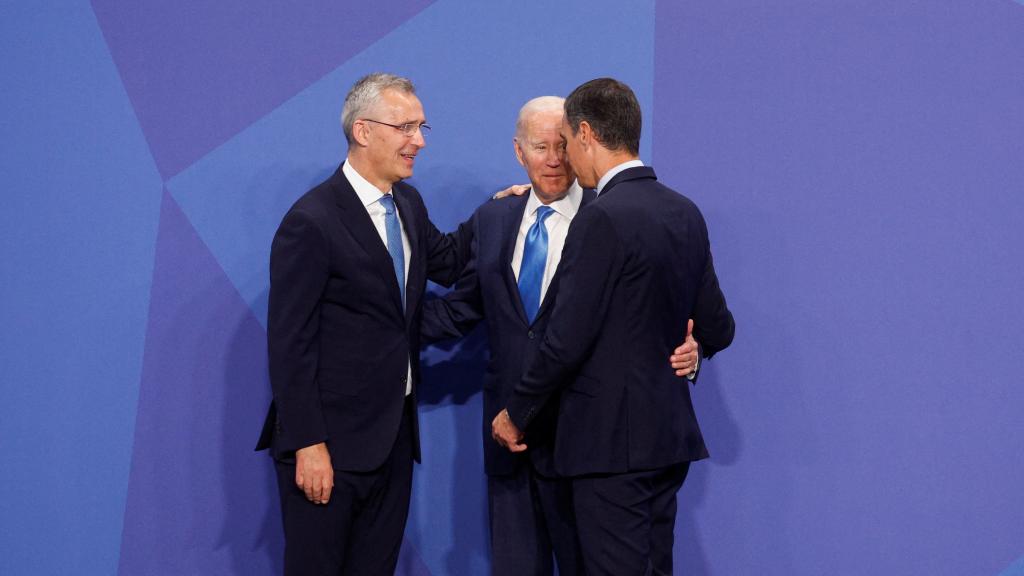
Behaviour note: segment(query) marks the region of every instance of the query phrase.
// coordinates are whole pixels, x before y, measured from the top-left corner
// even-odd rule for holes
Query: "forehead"
[[[530,139],[536,139],[556,137],[560,137],[560,131],[564,114],[560,111],[556,110],[540,111],[531,114],[528,118],[526,124],[526,136]]]
[[[375,112],[386,117],[392,122],[423,121],[424,114],[422,105],[415,94],[400,91],[392,89],[387,89],[381,92],[381,97],[375,108]]]

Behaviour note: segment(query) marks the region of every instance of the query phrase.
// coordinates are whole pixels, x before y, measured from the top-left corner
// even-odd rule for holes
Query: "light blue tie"
[[[389,193],[382,196],[379,201],[385,210],[385,223],[387,242],[387,248],[391,256],[403,303],[405,303],[405,274],[404,251],[400,225],[393,198]]]
[[[548,235],[544,222],[548,216],[554,213],[553,209],[547,206],[539,206],[536,211],[536,220],[528,231],[525,239],[522,260],[520,268],[518,285],[523,306],[529,321],[532,324],[539,309],[541,298],[541,290],[547,258],[548,246]]]

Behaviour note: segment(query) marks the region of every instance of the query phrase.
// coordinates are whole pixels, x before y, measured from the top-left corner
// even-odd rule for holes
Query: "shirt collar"
[[[582,197],[582,189],[575,179],[566,195],[560,199],[548,204],[553,210],[564,217],[570,219],[574,218],[579,208]],[[530,194],[525,209],[525,214],[528,216],[533,214],[542,203],[531,187]]]
[[[635,159],[620,164],[610,169],[600,180],[596,188],[597,195],[600,195],[603,189],[614,176],[627,169],[637,167],[641,167],[644,165],[641,160]]]
[[[379,201],[383,195],[379,189],[370,183],[356,171],[347,159],[342,168],[344,174],[353,188],[363,205],[367,207]],[[388,193],[393,192],[390,189]]]

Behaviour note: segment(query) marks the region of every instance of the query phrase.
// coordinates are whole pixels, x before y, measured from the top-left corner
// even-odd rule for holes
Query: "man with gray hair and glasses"
[[[379,72],[360,79],[347,94],[341,118],[348,145],[348,157],[332,176],[302,196],[288,211],[275,234],[271,250],[268,331],[269,364],[273,399],[257,449],[270,448],[277,472],[285,535],[285,573],[290,575],[361,574],[392,574],[395,568],[409,508],[413,461],[420,458],[415,394],[419,377],[420,317],[427,278],[448,287],[457,278],[469,251],[456,235],[443,235],[431,224],[419,193],[401,180],[409,178],[429,127],[411,81]]]

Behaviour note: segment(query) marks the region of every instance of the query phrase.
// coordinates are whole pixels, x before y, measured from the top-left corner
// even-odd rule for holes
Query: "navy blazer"
[[[531,427],[527,455],[513,454],[496,444],[491,436],[491,421],[505,405],[537,350],[559,291],[557,269],[534,321],[531,325],[525,315],[512,265],[513,252],[529,194],[490,201],[477,209],[468,224],[472,238],[469,260],[454,290],[442,298],[426,301],[423,312],[422,333],[424,341],[463,336],[482,319],[486,318],[490,350],[490,357],[483,385],[483,439],[485,470],[488,475],[512,474],[528,454],[539,472],[550,475],[554,473],[550,460],[550,438],[554,415]],[[581,199],[580,212],[595,198],[593,191],[585,190]]]
[[[412,187],[399,181],[392,191],[411,249],[404,310],[391,258],[361,201],[340,168],[328,179],[297,200],[281,221],[271,247],[268,334],[270,379],[274,397],[257,449],[271,447],[275,458],[288,460],[300,448],[326,441],[334,468],[349,471],[370,471],[383,463],[396,439],[404,404],[410,358],[412,363],[413,402],[419,378],[419,322],[427,278],[447,286],[457,278],[469,250],[460,251],[456,237],[441,234],[430,221],[419,193]],[[418,427],[414,416],[414,456],[419,459]]]
[[[563,252],[559,270],[559,290],[564,296],[555,301],[542,345],[508,403],[511,420],[526,431],[553,395],[560,392],[554,452],[555,471],[567,476],[655,469],[708,456],[691,402],[689,386],[681,384],[666,360],[684,336],[687,319],[694,318],[696,336],[707,359],[731,343],[735,326],[715,275],[705,222],[694,203],[658,182],[650,166],[623,170],[610,180],[596,201],[574,218]]]

